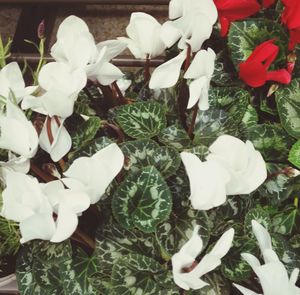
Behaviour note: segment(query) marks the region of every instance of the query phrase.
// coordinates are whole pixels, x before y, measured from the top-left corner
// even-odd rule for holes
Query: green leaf
[[[216,109],[210,109],[206,111],[200,111],[198,116],[197,121],[195,128],[195,132],[194,145],[200,145],[200,144],[208,146],[221,135],[226,134],[236,136],[239,134],[239,127],[231,116],[226,112],[222,110]]]
[[[288,86],[280,89],[275,93],[276,97],[276,100],[278,111],[282,125],[288,133],[292,136],[296,138],[300,138],[300,79],[294,79]]]
[[[130,254],[123,257],[119,258],[113,266],[112,281],[114,295],[120,295],[118,294],[127,295],[135,294],[144,295],[167,295],[176,294],[175,291],[180,292],[171,282],[165,281],[168,270],[151,258],[137,254]]]
[[[121,106],[116,109],[116,119],[118,123],[127,135],[134,138],[138,139],[151,138],[155,136],[160,133],[160,131],[166,127],[166,123],[165,108],[157,102],[147,101],[149,102],[139,102],[127,105]]]
[[[259,125],[254,125],[248,128],[248,139],[253,143],[255,148],[261,152],[263,156],[265,161],[286,161],[289,151],[294,141],[285,131],[279,124],[271,124],[273,125],[265,124]]]
[[[131,173],[119,187],[113,196],[112,203],[113,212],[116,219],[123,227],[128,229],[136,227],[145,232],[154,232],[157,225],[167,219],[170,213],[172,205],[172,200],[170,191],[162,176],[156,168],[152,166],[144,168],[138,173]]]
[[[262,208],[260,207],[256,208],[254,208],[248,211],[248,213],[246,214],[244,223],[245,233],[249,235],[250,237],[253,236],[252,226],[251,222],[253,221],[251,220],[255,220],[262,225],[268,230],[269,229],[271,224],[271,220],[268,212]]]
[[[8,220],[1,216],[0,217],[0,259],[6,256],[16,254],[20,246],[20,238],[19,227],[18,223],[14,222],[15,221]],[[0,211],[1,209],[1,198],[2,198],[0,193]]]
[[[191,145],[191,141],[187,133],[180,125],[176,124],[168,127],[162,130],[158,137],[159,137],[159,141],[166,145],[173,147],[179,150],[181,150],[187,148]]]
[[[81,91],[76,101],[75,100],[74,110],[77,114],[89,116],[95,116],[96,114],[95,110],[92,108],[91,107],[91,103],[90,99],[84,91]]]
[[[248,127],[250,127],[257,124],[258,122],[258,115],[256,109],[249,104],[242,120],[243,123]]]
[[[123,144],[121,148],[123,152],[126,157],[126,166],[125,168],[135,172],[139,171],[142,168],[148,166],[155,166],[161,173],[164,177],[168,177],[176,172],[179,167],[181,160],[178,152],[174,148],[168,147],[161,147],[155,142],[151,140],[144,139],[142,140],[129,141]]]
[[[300,140],[298,140],[292,147],[291,151],[290,149],[288,160],[294,165],[298,168],[300,169]]]
[[[280,48],[280,52],[277,58],[278,63],[284,64],[287,50],[286,44],[288,43],[287,35],[281,25],[269,20],[265,19],[249,19],[244,21],[234,22],[231,24],[230,29],[228,36],[228,45],[231,51],[232,60],[237,69],[238,64],[246,60],[257,46],[266,41],[274,38],[281,41],[275,42]]]
[[[290,235],[292,231],[296,224],[295,223],[298,211],[297,207],[291,206],[287,208],[284,208],[286,209],[280,211],[279,213],[272,217],[272,223],[271,225],[274,232],[277,233],[284,235]]]
[[[102,125],[101,120],[99,117],[91,117],[81,125],[79,127],[72,136],[73,149],[76,150],[80,149],[82,147],[88,142],[93,139],[101,126]]]

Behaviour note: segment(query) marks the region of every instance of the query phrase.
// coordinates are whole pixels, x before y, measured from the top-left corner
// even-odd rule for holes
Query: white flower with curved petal
[[[260,152],[256,150],[250,141],[244,142],[237,138],[229,135],[221,135],[209,148],[210,154],[208,155],[207,160],[214,160],[220,163],[231,175],[231,180],[228,182],[226,187],[227,195],[249,194],[258,188],[267,178],[267,173],[266,164]]]
[[[29,96],[25,97],[22,102],[22,108],[25,109],[31,108],[35,111],[52,116],[56,115],[63,118],[66,118],[72,115],[75,102],[80,91],[85,87],[87,80],[85,71],[81,69],[72,70],[72,68],[65,63],[57,62],[51,62],[42,67],[38,79],[40,87],[46,92],[39,97]]]
[[[29,160],[36,154],[38,146],[38,136],[36,131],[31,121],[28,121],[25,115],[22,110],[8,99],[6,107],[6,114],[0,114],[0,127],[1,131],[0,136],[0,148],[5,149],[10,151],[9,156],[8,162],[1,162],[2,166],[10,167],[10,168],[18,170],[19,169],[25,173],[29,172]],[[17,154],[13,155],[12,153]]]
[[[289,279],[288,273],[283,264],[279,259],[277,255],[272,248],[271,238],[267,230],[260,224],[256,221],[252,219],[252,227],[254,234],[256,237],[265,262],[262,266],[260,262],[256,257],[251,254],[243,253],[242,256],[248,263],[252,268],[258,277],[262,287],[263,291],[263,295],[300,295],[300,289],[295,285],[299,274],[299,269],[294,269]],[[233,285],[240,290],[244,295],[260,295],[246,288],[236,284]]]
[[[97,50],[94,38],[90,32],[88,26],[83,20],[78,17],[71,15],[65,19],[60,25],[58,29],[57,35],[57,39],[56,43],[52,46],[51,50],[51,54],[56,61],[67,63],[74,69],[83,68],[97,55]]]
[[[164,43],[160,37],[162,26],[155,18],[148,14],[140,12],[136,12],[131,14],[130,22],[126,29],[127,34],[129,38],[122,37],[118,39],[122,41],[127,44],[128,48],[135,57],[145,59],[149,54],[149,58],[153,58],[163,53],[166,47]]]
[[[45,195],[44,195],[36,178],[17,172],[12,171],[5,169],[3,172],[4,179],[6,186],[2,194],[3,200],[3,206],[1,211],[1,215],[6,218],[20,223],[20,229],[22,237],[21,240],[22,243],[32,239],[37,239],[50,240],[55,231],[55,223],[52,216],[52,208]]]
[[[149,84],[149,88],[152,89],[159,89],[173,87],[177,82],[179,78],[182,65],[184,62],[186,58],[186,50],[184,50],[175,57],[164,63],[156,68],[155,69],[152,74]]]
[[[18,64],[15,62],[11,62],[2,68],[0,72],[0,96],[2,96],[6,98],[6,99],[11,98],[11,91],[13,94],[13,99],[14,97],[16,99],[16,103],[19,103],[22,99],[24,97],[34,92],[37,88],[38,87],[34,86],[25,87],[25,83],[23,79],[22,73],[20,69]]]
[[[98,202],[105,192],[105,191],[108,186],[121,170],[124,163],[124,156],[117,144],[113,143],[99,151],[90,157],[81,157],[75,160],[69,168],[64,174],[66,178],[61,179],[67,187],[79,190],[83,190],[87,192],[91,200],[91,204]]]
[[[210,85],[210,83],[214,70],[216,54],[210,47],[206,50],[201,50],[197,53],[187,71],[184,76],[185,79],[193,79],[189,86],[189,99],[187,108],[190,109],[198,102],[198,106],[200,110],[205,110],[209,109],[208,92]]]
[[[90,198],[85,192],[76,190],[69,189],[65,189],[63,184],[61,181],[57,180],[48,183],[42,186],[43,191],[46,195],[53,208],[54,211],[57,215],[56,226],[56,230],[50,241],[53,242],[60,242],[71,236],[76,229],[78,224],[78,216],[84,211],[89,208],[90,204]]]
[[[167,47],[172,47],[179,39],[178,47],[182,49],[186,48],[188,43],[194,53],[200,50],[204,41],[208,39],[211,35],[213,26],[217,19],[218,13],[213,0],[205,0],[201,1],[195,0],[171,0],[169,6],[169,15],[170,19],[179,18],[173,21],[168,21],[163,25],[161,33],[161,39],[163,40]]]
[[[181,158],[185,167],[187,174],[189,178],[191,195],[190,196],[191,203],[193,208],[199,210],[209,210],[213,208],[221,205],[226,202],[226,186],[230,179],[230,175],[225,168],[216,161],[207,161],[203,162],[195,155],[191,153],[185,152],[181,152]]]
[[[194,230],[192,236],[188,242],[182,246],[179,252],[173,255],[172,257],[173,277],[176,284],[181,288],[187,290],[192,289],[197,290],[209,285],[209,284],[202,280],[201,281],[201,277],[206,274],[213,270],[221,264],[221,260],[227,253],[231,247],[234,235],[234,229],[230,229],[224,233],[210,252],[203,257],[199,263],[196,262],[196,257],[200,254],[202,250],[203,244],[202,240],[198,233],[201,226],[197,225]],[[192,268],[188,273],[183,271],[188,268]]]
[[[56,162],[63,158],[69,151],[71,149],[72,143],[71,137],[66,129],[63,124],[65,120],[61,120],[58,118],[51,118],[47,117],[39,138],[39,143],[41,148],[48,153],[53,161]],[[48,128],[52,128],[51,131],[53,138],[53,142],[50,142],[49,134],[48,133]],[[50,125],[48,121],[48,120],[51,120]],[[49,127],[47,128],[47,122]]]

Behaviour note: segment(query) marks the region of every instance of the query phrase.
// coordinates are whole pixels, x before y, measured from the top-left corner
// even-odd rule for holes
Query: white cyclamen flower
[[[58,62],[52,62],[43,66],[39,74],[38,82],[44,93],[39,97],[29,96],[25,97],[22,103],[22,108],[26,109],[30,108],[37,112],[51,116],[58,116],[64,118],[71,116],[73,112],[75,102],[80,91],[85,87],[87,80],[85,71],[81,69],[72,70],[70,66],[64,63]]]
[[[202,280],[201,277],[206,274],[218,267],[221,263],[221,259],[225,256],[231,247],[234,235],[234,229],[230,229],[224,233],[210,252],[203,257],[199,263],[196,262],[196,258],[201,252],[203,247],[203,243],[201,238],[198,233],[200,226],[196,226],[190,239],[187,243],[183,245],[179,252],[172,256],[173,277],[176,284],[181,288],[187,290],[192,289],[197,290],[209,285],[209,284]],[[188,268],[192,268],[192,270],[188,272],[183,271]]]
[[[118,39],[121,40],[127,44],[128,48],[135,57],[145,59],[148,55],[150,59],[158,56],[163,53],[166,47],[164,43],[160,37],[162,26],[155,18],[148,14],[140,12],[136,12],[131,14],[130,22],[126,29],[126,32],[129,38],[122,37]]]
[[[182,65],[184,62],[186,58],[187,52],[188,51],[184,50],[175,57],[162,64],[156,68],[155,69],[152,74],[151,78],[149,82],[149,88],[152,89],[160,89],[172,87],[176,84],[179,78],[181,70]]]
[[[6,106],[6,114],[0,114],[0,148],[5,149],[10,151],[9,156],[9,161],[5,163],[0,163],[4,166],[9,167],[16,170],[20,170],[26,173],[29,171],[29,160],[36,154],[38,146],[38,136],[36,131],[32,123],[26,117],[22,110],[8,99]]]
[[[121,170],[124,164],[124,156],[117,144],[113,143],[99,151],[90,157],[81,157],[75,160],[69,168],[64,174],[67,177],[62,179],[67,187],[86,191],[90,198],[92,204],[98,202],[105,192],[105,191],[108,186]]]
[[[0,72],[0,96],[2,96],[6,98],[6,99],[11,98],[11,96],[16,99],[16,103],[19,103],[22,99],[24,97],[34,92],[37,88],[36,86],[25,87],[25,83],[23,79],[22,73],[20,69],[18,64],[15,62],[11,62],[2,68]]]
[[[193,79],[189,86],[189,99],[187,108],[190,109],[198,102],[198,106],[200,110],[205,110],[209,109],[208,93],[210,85],[210,81],[212,77],[214,71],[216,54],[210,47],[208,50],[201,50],[197,53],[187,71],[184,76],[185,79]]]
[[[245,253],[241,255],[248,263],[252,268],[256,274],[259,279],[263,291],[263,295],[300,295],[300,289],[295,285],[298,278],[299,273],[299,269],[294,269],[289,279],[288,273],[283,264],[279,259],[277,255],[272,248],[271,238],[268,232],[264,227],[254,220],[252,220],[252,225],[253,231],[258,241],[259,246],[264,258],[265,264],[261,264],[257,258],[251,254]],[[240,290],[244,295],[261,295],[239,285],[235,284],[233,285]]]
[[[72,146],[72,140],[70,135],[67,130],[63,124],[65,119],[60,119],[57,117],[52,117],[54,118],[47,117],[40,135],[39,140],[40,147],[50,155],[51,159],[55,162],[59,161],[61,159],[68,153]],[[49,138],[49,131],[50,129],[53,138]]]
[[[83,192],[68,190],[64,189],[63,184],[59,185],[55,182],[44,185],[39,184],[36,178],[21,173],[5,170],[4,173],[4,179],[6,186],[2,194],[3,200],[3,206],[1,211],[1,215],[6,218],[20,223],[21,243],[36,239],[49,240],[53,242],[60,242],[70,237],[75,230],[78,222],[77,218],[77,214],[85,210],[89,207],[89,197]],[[53,212],[57,213],[57,220],[53,219]],[[53,211],[52,204],[55,210]]]
[[[189,178],[191,195],[190,196],[190,200],[193,208],[199,210],[208,210],[221,205],[226,202],[226,186],[230,179],[230,175],[224,167],[216,161],[207,161],[203,162],[195,155],[191,153],[185,152],[181,152],[181,158],[185,167],[187,174]]]
[[[258,188],[267,178],[267,173],[266,164],[262,156],[259,151],[255,150],[253,144],[249,141],[244,142],[237,138],[229,135],[221,135],[209,148],[210,153],[207,158],[208,161],[213,160],[218,162],[230,173],[231,177],[230,182],[228,182],[226,187],[227,195],[249,194]]]
[[[78,17],[71,15],[65,19],[60,25],[58,29],[57,35],[57,39],[56,43],[52,46],[51,50],[51,54],[56,61],[67,63],[74,69],[83,68],[97,55],[97,50],[94,39],[87,25],[83,20]]]
[[[208,39],[211,35],[213,26],[217,19],[218,15],[216,7],[213,0],[204,0],[200,1],[196,0],[171,0],[169,8],[169,15],[170,19],[178,18],[178,19],[164,23],[162,28],[161,37],[167,47],[172,47],[179,39],[178,47],[182,49],[186,48],[188,43],[194,53],[200,50],[204,41]]]

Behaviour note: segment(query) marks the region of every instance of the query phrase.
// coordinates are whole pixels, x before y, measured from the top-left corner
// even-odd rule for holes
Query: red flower
[[[218,11],[221,28],[221,36],[224,37],[227,35],[231,22],[238,20],[241,20],[255,14],[260,10],[260,6],[256,0],[213,0],[216,6]],[[270,2],[270,0],[266,1],[266,2]]]
[[[277,56],[279,51],[279,47],[273,44],[274,40],[269,40],[257,46],[247,60],[239,65],[239,78],[247,84],[252,87],[259,87],[263,85],[268,81],[275,81],[281,83],[286,84],[290,83],[291,79],[291,75],[286,69],[282,69],[274,71],[268,71],[270,66]]]
[[[265,8],[267,8],[274,4],[276,0],[263,0],[262,2],[262,6]]]
[[[282,2],[285,7],[285,8],[282,14],[282,23],[286,25],[290,32],[290,37],[289,50],[293,50],[298,43],[300,43],[300,1],[298,0],[282,0]]]

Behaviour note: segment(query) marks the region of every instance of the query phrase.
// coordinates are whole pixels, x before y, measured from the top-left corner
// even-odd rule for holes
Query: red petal
[[[276,57],[279,51],[279,47],[274,44],[273,45],[274,39],[272,39],[264,42],[257,46],[247,60],[248,61],[264,62],[266,69],[269,67]]]
[[[267,80],[275,81],[284,84],[289,84],[291,81],[291,75],[288,71],[284,69],[280,69],[280,70],[268,72],[267,75]]]
[[[267,8],[274,4],[276,0],[263,0],[262,4],[264,8]]]
[[[289,50],[294,50],[296,45],[300,43],[300,29],[296,29],[298,30],[292,30],[290,31],[290,35]]]
[[[248,85],[255,88],[264,85],[267,79],[267,72],[265,68],[261,63],[253,61],[254,62],[245,62],[240,64],[239,67],[239,76],[241,80],[242,80]]]
[[[214,0],[216,6],[220,17],[224,17],[228,19],[230,21],[240,20],[252,15],[256,14],[260,9],[260,6],[256,0]]]
[[[282,14],[282,22],[287,26],[289,30],[296,29],[300,27],[300,1],[298,0],[282,0],[282,2],[285,7],[285,8]]]
[[[230,22],[227,18],[223,17],[220,17],[219,20],[221,28],[221,33],[220,31],[221,37],[226,37],[230,26]]]

